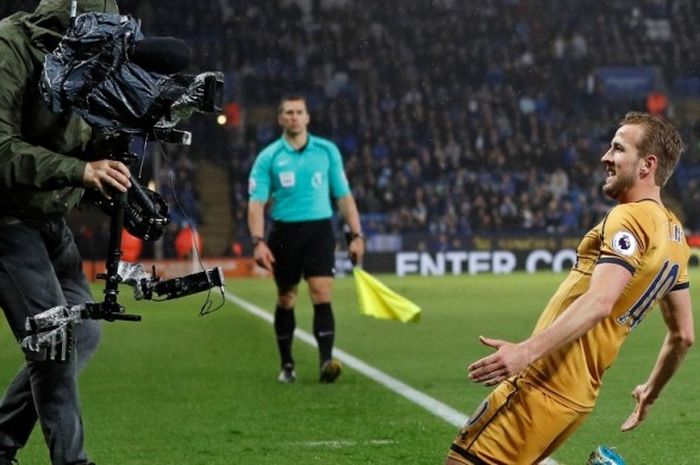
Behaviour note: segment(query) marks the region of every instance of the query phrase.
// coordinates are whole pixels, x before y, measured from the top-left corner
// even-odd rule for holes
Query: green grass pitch
[[[294,344],[298,379],[292,386],[276,383],[278,363],[271,325],[228,302],[220,311],[200,319],[198,312],[203,295],[162,303],[131,301],[125,288],[121,298],[129,312],[143,315],[142,323],[105,323],[102,346],[80,380],[88,452],[97,465],[208,465],[257,464],[290,465],[329,464],[338,465],[441,464],[457,428],[348,368],[335,385],[319,385],[317,350],[297,340]],[[490,390],[467,382],[465,365],[490,351],[478,343],[478,334],[519,341],[530,333],[538,314],[565,275],[542,273],[533,275],[423,277],[378,277],[385,283],[424,308],[419,324],[400,324],[361,316],[357,310],[353,278],[337,279],[334,302],[337,325],[337,346],[371,365],[462,412],[469,414]],[[583,464],[589,452],[602,443],[615,445],[630,465],[663,464],[696,464],[700,449],[697,432],[700,427],[700,374],[697,350],[693,350],[640,429],[623,435],[618,429],[634,405],[629,393],[636,384],[647,379],[665,330],[658,311],[654,311],[628,339],[616,364],[609,370],[596,411],[554,458],[568,465]],[[227,290],[267,310],[274,304],[274,285],[269,279],[228,280]],[[20,354],[3,318],[0,324],[0,386],[4,387],[21,364]],[[47,452],[38,428],[19,458],[23,465],[48,464]],[[308,331],[311,325],[311,309],[303,284],[297,309],[297,326]],[[700,298],[697,288],[691,288],[697,306]],[[699,283],[700,272],[694,270],[690,278]]]

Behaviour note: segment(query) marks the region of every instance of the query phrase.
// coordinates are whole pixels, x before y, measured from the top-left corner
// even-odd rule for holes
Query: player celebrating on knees
[[[331,196],[337,199],[338,207],[352,234],[349,251],[352,261],[361,260],[364,250],[359,214],[345,175],[339,150],[333,142],[308,134],[307,127],[310,120],[304,96],[289,96],[283,98],[279,106],[278,121],[283,130],[282,137],[265,148],[257,157],[250,173],[248,224],[254,247],[254,257],[257,263],[274,274],[278,296],[274,319],[274,325],[281,362],[280,382],[290,383],[295,380],[294,362],[291,351],[295,324],[294,307],[297,295],[297,286],[303,274],[307,281],[314,309],[313,330],[318,345],[320,358],[320,382],[333,383],[341,371],[340,362],[332,358],[335,326],[331,303],[335,256],[335,237],[330,219],[333,213],[330,202]],[[271,196],[273,200],[271,214],[273,221],[267,243],[264,238],[265,220],[265,206]]]
[[[576,264],[543,311],[530,338],[519,343],[481,337],[482,343],[497,351],[471,364],[468,369],[471,380],[489,386],[498,385],[460,431],[450,448],[446,464],[532,465],[547,457],[571,435],[593,409],[605,370],[613,363],[624,340],[658,302],[668,331],[648,380],[632,390],[637,406],[622,426],[623,431],[630,431],[643,421],[663,388],[677,369],[694,340],[694,334],[687,268],[689,253],[681,222],[661,204],[661,189],[670,178],[683,150],[682,138],[671,124],[649,114],[632,112],[625,116],[601,161],[608,174],[603,187],[604,193],[619,202],[598,225],[585,235],[578,247]]]

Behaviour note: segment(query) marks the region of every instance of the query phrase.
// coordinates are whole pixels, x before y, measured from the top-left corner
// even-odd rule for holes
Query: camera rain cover
[[[179,76],[170,76],[148,71],[130,61],[128,54],[136,42],[143,39],[139,21],[129,16],[99,13],[86,13],[77,17],[74,24],[53,52],[46,55],[40,88],[44,99],[52,111],[59,112],[72,108],[80,114],[90,125],[99,130],[147,131],[153,128],[161,119],[169,117],[170,105],[183,95],[189,85]]]

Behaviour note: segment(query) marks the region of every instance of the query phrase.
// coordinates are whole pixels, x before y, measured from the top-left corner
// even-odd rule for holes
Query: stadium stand
[[[678,173],[667,188],[668,203],[682,215],[690,232],[700,233],[700,217],[695,208],[700,197],[700,158],[697,135],[700,118],[700,79],[697,69],[700,34],[694,26],[700,19],[700,4],[691,0],[561,0],[500,0],[471,2],[468,8],[458,1],[417,0],[412,2],[339,1],[195,2],[172,0],[167,8],[156,8],[149,2],[120,0],[122,10],[142,19],[146,35],[173,35],[184,39],[194,48],[191,70],[222,69],[226,75],[227,125],[215,128],[210,118],[193,121],[196,145],[177,153],[180,196],[195,223],[202,221],[193,174],[198,158],[224,163],[229,169],[233,244],[247,244],[245,220],[248,172],[258,150],[279,134],[275,123],[276,101],[288,91],[308,96],[313,132],[326,136],[340,146],[368,236],[421,236],[424,247],[437,248],[472,235],[546,233],[556,234],[577,233],[599,221],[608,204],[599,188],[603,175],[598,161],[610,139],[609,127],[628,110],[648,110],[667,116],[682,128],[688,149]],[[2,15],[12,11],[11,4],[0,6]]]

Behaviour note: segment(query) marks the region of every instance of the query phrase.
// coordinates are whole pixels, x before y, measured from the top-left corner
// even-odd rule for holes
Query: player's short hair
[[[297,94],[288,94],[283,96],[280,100],[278,108],[278,114],[282,114],[284,108],[284,104],[289,101],[300,101],[304,102],[305,106],[307,104],[306,99],[304,96]]]
[[[644,134],[638,148],[641,158],[653,153],[658,159],[658,166],[655,177],[656,184],[663,187],[670,178],[685,149],[680,133],[671,123],[659,117],[643,112],[628,112],[620,122],[619,126],[630,124],[643,126]]]

